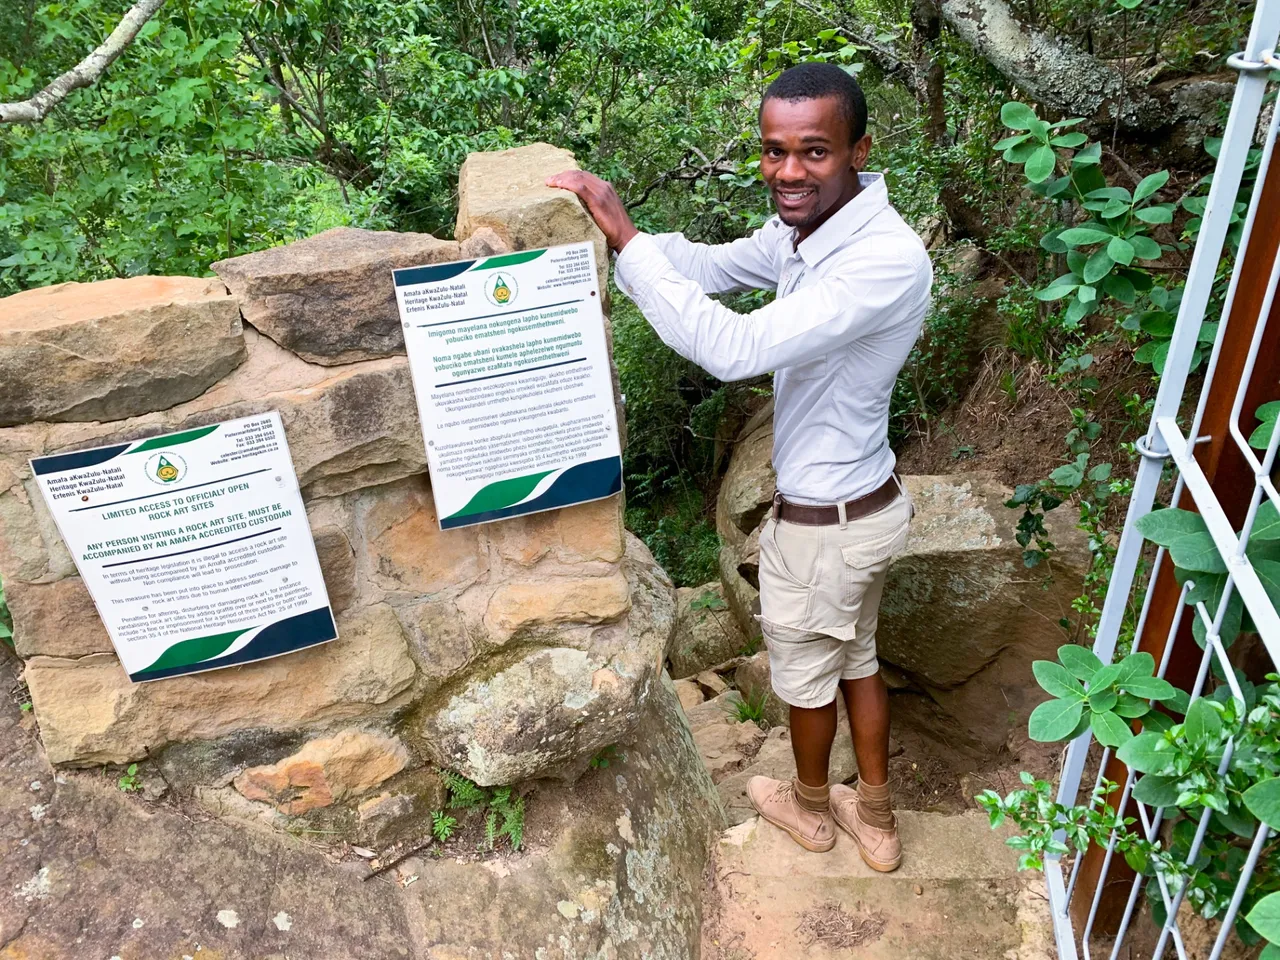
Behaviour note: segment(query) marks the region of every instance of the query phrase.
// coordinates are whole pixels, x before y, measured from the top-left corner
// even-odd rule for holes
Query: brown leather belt
[[[788,502],[779,494],[775,494],[773,502],[773,516],[775,520],[804,525],[834,525],[840,522],[838,507],[834,505],[805,505]],[[846,522],[870,515],[891,504],[900,494],[897,477],[894,473],[881,487],[870,493],[845,503]]]

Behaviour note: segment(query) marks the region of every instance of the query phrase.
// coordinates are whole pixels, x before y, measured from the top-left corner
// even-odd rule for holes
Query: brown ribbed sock
[[[828,812],[830,808],[830,791],[829,784],[825,783],[819,787],[812,787],[801,782],[798,778],[794,778],[792,782],[797,801],[801,808],[814,812]]]
[[[887,782],[880,785],[870,785],[860,779],[857,786],[859,802],[858,807],[859,816],[866,824],[880,829],[891,830],[895,825],[891,807],[890,788]]]

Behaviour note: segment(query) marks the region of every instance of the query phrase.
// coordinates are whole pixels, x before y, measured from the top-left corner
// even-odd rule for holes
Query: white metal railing
[[[1253,144],[1270,72],[1280,66],[1274,51],[1280,29],[1280,0],[1258,0],[1246,48],[1227,61],[1238,73],[1236,89],[1148,433],[1137,445],[1141,457],[1093,650],[1105,664],[1112,661],[1144,545],[1136,523],[1151,510],[1165,464],[1171,460],[1178,473],[1172,503],[1185,492],[1193,499],[1227,567],[1226,585],[1214,611],[1201,602],[1190,608],[1182,604],[1193,582],[1184,583],[1156,676],[1164,677],[1184,611],[1202,619],[1207,637],[1190,699],[1200,697],[1216,657],[1235,700],[1245,703],[1219,634],[1234,594],[1238,593],[1252,619],[1273,665],[1280,664],[1280,619],[1245,552],[1257,513],[1265,496],[1280,510],[1280,496],[1271,478],[1280,444],[1280,426],[1275,429],[1261,458],[1250,448],[1240,424],[1247,390],[1280,279],[1280,255],[1273,266],[1248,358],[1236,391],[1229,422],[1230,438],[1254,471],[1254,487],[1245,523],[1238,537],[1193,454],[1201,426],[1253,226],[1276,143],[1280,109],[1273,111],[1221,318],[1221,322],[1190,431],[1184,434],[1177,422],[1200,329],[1206,313],[1250,148]],[[1091,959],[1089,944],[1116,849],[1115,833],[1107,847],[1083,929],[1076,933],[1069,911],[1084,857],[1076,857],[1067,877],[1057,856],[1046,859],[1046,884],[1060,960]],[[1260,822],[1209,960],[1219,960],[1270,831]],[[1151,958],[1161,960],[1171,941],[1180,960],[1188,960],[1177,919],[1186,886],[1174,889],[1157,873],[1157,880],[1167,916]],[[1064,806],[1077,804],[1083,772],[1094,737],[1088,731],[1069,744],[1057,798]],[[1109,960],[1117,960],[1126,944],[1144,878],[1141,873],[1134,879]],[[1134,801],[1145,838],[1154,842],[1164,819],[1164,809]],[[1186,862],[1193,863],[1200,851],[1212,811],[1203,810]],[[1155,576],[1149,578],[1136,631],[1140,637],[1151,605]],[[1130,801],[1136,774],[1130,769],[1121,788],[1120,810]],[[1104,749],[1094,787],[1099,787],[1112,751]],[[1219,773],[1226,771],[1234,744],[1228,743]],[[1263,217],[1277,217],[1280,211],[1260,211]],[[1156,569],[1163,559],[1163,548],[1157,554]]]

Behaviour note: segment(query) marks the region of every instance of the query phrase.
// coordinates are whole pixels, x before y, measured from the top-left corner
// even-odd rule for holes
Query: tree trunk
[[[1107,63],[1059,38],[1020,21],[1004,0],[941,0],[942,16],[951,29],[1031,99],[1061,114],[1084,117],[1099,127],[1115,125],[1122,131],[1149,133],[1189,123],[1195,144],[1216,121],[1219,100],[1230,95],[1233,82],[1201,77],[1147,87],[1126,86],[1120,72]]]

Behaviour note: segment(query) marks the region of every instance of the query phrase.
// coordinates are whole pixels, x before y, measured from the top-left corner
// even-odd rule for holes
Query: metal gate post
[[[1266,172],[1256,218],[1249,233],[1238,280],[1218,347],[1217,363],[1209,389],[1201,401],[1196,458],[1234,528],[1243,524],[1254,485],[1254,471],[1230,438],[1228,425],[1234,400],[1262,310],[1270,274],[1280,250],[1280,160],[1274,158]],[[1158,664],[1162,660],[1173,623],[1182,602],[1182,589],[1174,579],[1172,563],[1161,553],[1162,561],[1153,573],[1155,580],[1149,609],[1134,649],[1150,652]],[[1246,416],[1263,403],[1280,398],[1280,302],[1279,298],[1273,305],[1243,406]],[[1110,933],[1118,927],[1134,874],[1124,861],[1113,860],[1093,924],[1097,930]],[[1190,689],[1202,656],[1191,635],[1193,617],[1184,615],[1175,634],[1166,679],[1183,689]],[[1106,850],[1094,846],[1086,853],[1080,869],[1070,911],[1078,930],[1084,927],[1097,884]],[[1128,768],[1112,755],[1103,774],[1109,781],[1124,784]],[[1197,509],[1190,494],[1184,490],[1177,506],[1192,511]],[[1121,797],[1118,791],[1107,800],[1114,809]]]

